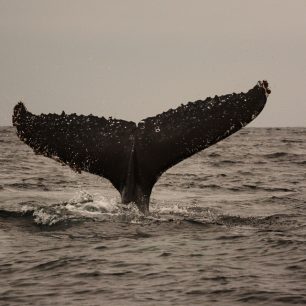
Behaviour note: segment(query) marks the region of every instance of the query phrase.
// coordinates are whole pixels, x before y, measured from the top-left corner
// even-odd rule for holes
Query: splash
[[[60,224],[71,225],[77,222],[93,221],[102,222],[125,223],[144,225],[158,224],[163,223],[189,223],[207,226],[213,225],[229,227],[245,227],[266,229],[269,228],[289,228],[295,225],[296,220],[287,215],[255,216],[244,217],[237,215],[224,214],[222,210],[210,207],[204,207],[197,204],[199,203],[181,202],[157,201],[153,199],[149,216],[144,216],[133,202],[127,205],[119,203],[119,198],[112,198],[110,199],[99,193],[90,193],[83,190],[77,192],[71,199],[65,202],[50,204],[34,202],[23,202],[19,211],[15,212],[7,212],[3,215],[19,217],[23,216],[32,217],[34,221],[37,225],[48,226],[52,226]]]
[[[66,202],[56,203],[52,205],[46,205],[39,203],[27,203],[21,206],[21,215],[27,215],[32,214],[35,223],[39,225],[54,225],[60,223],[76,222],[90,220],[137,223],[142,221],[145,217],[139,211],[135,204],[123,205],[116,198],[108,199],[100,194],[91,194],[86,191],[78,191],[74,197]]]

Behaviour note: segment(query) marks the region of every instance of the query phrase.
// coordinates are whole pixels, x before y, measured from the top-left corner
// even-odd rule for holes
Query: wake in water
[[[51,227],[57,225],[72,226],[76,223],[88,221],[99,222],[125,223],[130,224],[149,225],[155,223],[173,223],[178,224],[187,222],[200,225],[214,225],[231,227],[236,226],[246,226],[264,229],[274,229],[278,227],[288,228],[293,226],[297,226],[295,218],[287,214],[276,214],[268,216],[246,217],[235,215],[224,214],[221,210],[210,208],[201,207],[196,205],[188,206],[188,203],[163,203],[160,205],[154,201],[152,203],[152,210],[150,215],[146,216],[142,214],[134,203],[127,204],[121,204],[118,198],[109,199],[99,194],[91,194],[85,191],[79,191],[71,200],[59,203],[49,204],[37,203],[34,201],[20,203],[20,210],[11,211],[1,210],[0,217],[30,218],[37,225]]]

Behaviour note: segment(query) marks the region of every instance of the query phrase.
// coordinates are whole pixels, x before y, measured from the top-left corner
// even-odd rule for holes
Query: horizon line
[[[246,126],[242,129],[249,128],[306,128],[306,124],[305,126]],[[0,123],[0,128],[3,127],[15,127],[12,125],[1,125]]]

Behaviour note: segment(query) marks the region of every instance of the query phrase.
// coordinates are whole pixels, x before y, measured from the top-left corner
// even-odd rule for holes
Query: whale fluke
[[[135,202],[140,210],[146,214],[149,210],[149,201],[152,188],[162,173],[179,162],[212,145],[234,133],[256,118],[263,108],[270,92],[267,81],[262,81],[246,93],[232,94],[191,102],[153,117],[147,118],[141,121],[137,125],[133,122],[109,118],[71,114],[48,114],[34,115],[28,111],[21,101],[15,106],[13,116],[13,124],[17,129],[17,136],[32,148],[34,152],[52,158],[68,165],[76,171],[86,171],[104,177],[109,180],[120,193],[123,203]]]

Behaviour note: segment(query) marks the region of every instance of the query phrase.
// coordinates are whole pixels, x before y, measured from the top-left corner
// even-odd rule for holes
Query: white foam
[[[85,191],[79,191],[65,206],[68,210],[75,213],[79,213],[87,215],[95,215],[103,213],[115,213],[118,211],[118,207],[116,199],[112,199],[110,200],[106,198],[100,194],[91,194]]]
[[[42,209],[35,211],[33,214],[35,223],[45,225],[53,225],[63,220],[63,216],[62,218],[56,214],[51,214],[48,212],[44,211],[44,209]]]

